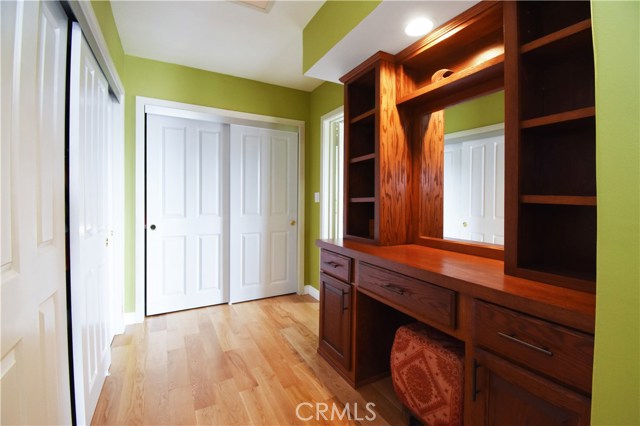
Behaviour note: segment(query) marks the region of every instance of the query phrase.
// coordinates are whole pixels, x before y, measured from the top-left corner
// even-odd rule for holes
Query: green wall
[[[335,83],[325,82],[310,94],[309,123],[307,137],[305,170],[305,218],[306,222],[305,233],[305,284],[309,284],[317,288],[319,287],[319,251],[315,244],[320,235],[320,204],[314,202],[314,193],[321,191],[321,117],[343,105],[344,93],[343,86]]]
[[[445,113],[445,134],[482,127],[504,122],[504,91],[500,91],[468,101],[446,108]]]
[[[356,1],[330,0],[323,5],[305,27],[303,31],[303,72],[307,71],[336,44],[354,28],[380,4],[382,0],[360,0]]]
[[[231,110],[299,120],[308,122],[310,93],[306,92],[182,66],[125,55],[124,80],[126,93],[125,114],[125,236],[125,253],[126,257],[125,270],[125,311],[129,312],[135,310],[135,270],[134,266],[135,248],[135,97],[140,96]]]
[[[110,1],[98,0],[91,0],[91,4],[108,47],[109,51],[118,73],[121,79],[123,78],[124,56],[124,52],[116,25],[114,20]]]
[[[592,15],[596,71],[597,192],[598,198],[597,291],[595,353],[593,386],[592,425],[640,425],[640,110],[640,3],[636,1],[624,2],[592,1]]]

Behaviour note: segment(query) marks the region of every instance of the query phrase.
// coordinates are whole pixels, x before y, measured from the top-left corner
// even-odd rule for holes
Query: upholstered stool
[[[429,426],[462,425],[463,420],[464,344],[438,331],[420,323],[416,323],[398,328],[392,348],[390,364],[393,384],[400,401],[418,420]]]

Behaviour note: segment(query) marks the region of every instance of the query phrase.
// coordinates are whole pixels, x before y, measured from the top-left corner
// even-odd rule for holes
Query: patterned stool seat
[[[463,420],[464,344],[438,331],[419,323],[398,328],[392,348],[390,364],[393,385],[401,403],[419,420],[428,426],[461,425]]]

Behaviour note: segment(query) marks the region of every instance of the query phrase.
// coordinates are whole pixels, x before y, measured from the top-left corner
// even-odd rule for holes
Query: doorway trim
[[[340,118],[344,118],[344,107],[340,106],[321,117],[321,193],[320,201],[321,217],[320,238],[324,239],[330,237],[329,232],[329,228],[330,216],[335,208],[331,200],[330,180],[329,177],[332,174],[330,158],[331,154],[330,150],[331,146],[331,125]],[[341,167],[345,167],[341,164],[336,166]],[[335,238],[343,237],[340,235]]]
[[[297,238],[298,262],[297,268],[298,282],[298,294],[303,294],[304,270],[304,215],[305,127],[305,121],[228,110],[145,97],[136,96],[136,103],[135,170],[135,217],[134,221],[135,235],[134,285],[135,303],[135,311],[127,315],[126,323],[138,323],[144,321],[145,313],[145,291],[146,273],[144,265],[145,259],[145,219],[144,215],[145,205],[145,178],[144,174],[145,166],[145,116],[146,112],[152,112],[186,118],[277,129],[298,131],[298,234]]]

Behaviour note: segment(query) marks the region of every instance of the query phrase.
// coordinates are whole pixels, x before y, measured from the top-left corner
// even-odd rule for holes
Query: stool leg
[[[408,421],[409,426],[424,426],[416,417],[411,414],[409,416],[409,423]]]
[[[411,411],[407,407],[403,406],[402,408],[406,424],[409,426],[425,426],[419,419],[415,417]]]

